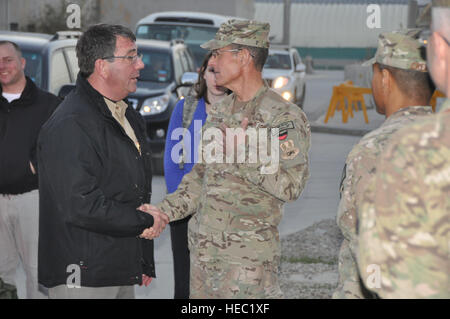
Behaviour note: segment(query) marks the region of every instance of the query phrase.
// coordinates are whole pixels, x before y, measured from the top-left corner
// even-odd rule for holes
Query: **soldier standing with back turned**
[[[416,122],[398,131],[392,138],[379,159],[376,177],[367,189],[357,209],[360,216],[357,260],[363,283],[380,297],[385,298],[450,298],[450,260],[449,256],[450,234],[450,102],[448,98],[450,94],[450,0],[433,1],[431,35],[427,42],[428,65],[432,77],[438,89],[445,93],[447,98],[439,113]],[[372,272],[366,272],[369,266]]]
[[[377,129],[365,135],[349,154],[344,169],[344,178],[341,185],[341,198],[337,215],[337,222],[344,236],[339,255],[339,282],[333,298],[362,298],[370,296],[360,283],[356,264],[357,230],[358,217],[356,211],[356,204],[371,177],[375,174],[375,170],[377,156],[381,153],[388,140],[396,131],[420,117],[432,114],[432,108],[428,104],[435,88],[426,69],[426,62],[421,56],[421,44],[415,36],[418,32],[412,29],[400,32],[380,33],[378,48],[375,57],[365,63],[373,67],[372,89],[377,112],[386,116],[386,121]]]

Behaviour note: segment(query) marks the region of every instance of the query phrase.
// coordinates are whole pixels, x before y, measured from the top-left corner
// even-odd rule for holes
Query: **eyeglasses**
[[[143,54],[137,54],[139,55],[127,56],[114,56],[104,57],[101,59],[106,60],[115,59],[119,58],[121,59],[125,59],[131,64],[135,64],[139,58],[140,59],[142,60],[143,56]]]
[[[211,54],[212,54],[212,57],[216,58],[221,54],[225,52],[238,52],[242,50],[240,49],[236,49],[224,50],[220,51],[217,49],[218,50],[213,50]]]

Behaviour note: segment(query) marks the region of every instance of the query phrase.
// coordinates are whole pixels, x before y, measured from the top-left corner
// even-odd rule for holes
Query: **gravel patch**
[[[286,298],[291,299],[324,299],[331,298],[338,281],[338,254],[343,238],[343,237],[334,219],[327,219],[314,224],[307,228],[296,233],[281,238],[282,260],[280,270],[280,284]]]

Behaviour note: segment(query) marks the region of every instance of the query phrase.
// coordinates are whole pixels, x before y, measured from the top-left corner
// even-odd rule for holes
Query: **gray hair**
[[[253,59],[254,65],[257,70],[261,72],[267,59],[268,55],[268,48],[264,48],[249,46],[238,44],[232,44],[233,49],[244,49],[248,50]]]

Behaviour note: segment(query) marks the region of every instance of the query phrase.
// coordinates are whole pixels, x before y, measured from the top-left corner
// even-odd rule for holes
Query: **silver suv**
[[[201,48],[200,45],[215,37],[215,35],[221,24],[234,17],[225,16],[211,13],[183,11],[165,11],[151,14],[139,21],[136,28],[136,34],[137,38],[170,41],[174,39],[183,39],[185,43],[192,53],[197,68],[201,66],[202,62],[207,51]]]
[[[306,67],[303,63],[297,50],[293,48],[275,47],[271,47],[269,50],[269,54],[263,70],[263,77],[271,88],[278,92],[285,99],[292,102],[302,108],[305,98],[306,91],[305,76]]]

